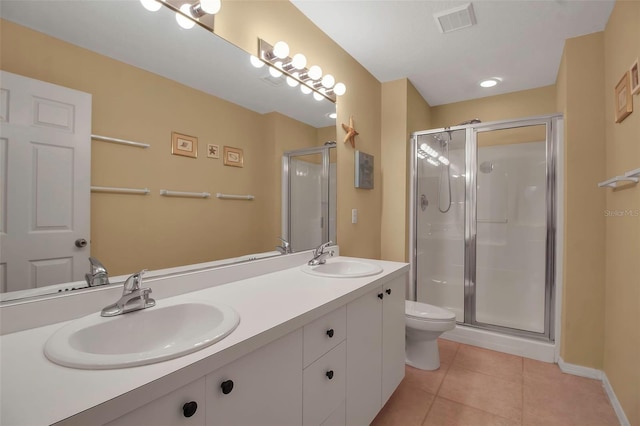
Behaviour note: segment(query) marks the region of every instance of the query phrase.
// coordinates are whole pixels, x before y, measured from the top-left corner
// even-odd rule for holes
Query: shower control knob
[[[224,395],[228,394],[232,391],[234,386],[234,382],[231,380],[227,380],[221,383],[221,388]]]
[[[193,416],[196,413],[198,406],[197,402],[193,401],[192,401],[185,403],[183,406],[183,415],[188,418]]]
[[[327,336],[330,338],[332,338],[334,334],[334,329],[330,329],[326,331]]]
[[[391,293],[391,289],[386,289],[385,291],[389,296]]]
[[[377,296],[378,298],[383,299],[384,295],[383,293],[379,293]]]

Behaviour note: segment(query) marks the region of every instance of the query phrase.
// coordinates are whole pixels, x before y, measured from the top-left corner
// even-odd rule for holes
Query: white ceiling
[[[380,0],[376,1],[356,0],[291,0],[295,6],[379,80],[385,82],[407,77],[431,106],[445,104],[555,84],[565,39],[604,30],[615,0],[588,1],[584,0],[507,0],[499,1],[477,0],[472,2],[477,21],[475,26],[444,34],[440,32],[432,14],[469,3],[462,1],[402,0]],[[484,89],[477,85],[482,79],[500,77],[504,81],[494,88]]]

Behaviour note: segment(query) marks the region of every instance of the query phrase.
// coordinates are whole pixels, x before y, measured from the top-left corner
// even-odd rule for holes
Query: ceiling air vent
[[[442,33],[446,33],[472,26],[476,24],[476,19],[474,13],[472,4],[468,2],[468,4],[434,14],[434,18],[436,19],[439,28]]]

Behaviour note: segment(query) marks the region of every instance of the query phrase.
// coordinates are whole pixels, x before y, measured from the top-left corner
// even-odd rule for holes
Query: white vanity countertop
[[[62,367],[51,362],[44,356],[43,347],[49,336],[69,322],[63,322],[6,335],[0,337],[0,401],[0,425],[38,425],[55,423],[91,408],[91,417],[76,416],[77,424],[108,421],[114,412],[124,413],[189,383],[238,358],[297,329],[332,310],[353,300],[374,288],[407,272],[409,266],[404,263],[370,260],[365,261],[380,265],[384,270],[381,274],[362,278],[323,278],[304,273],[299,266],[259,276],[173,297],[172,300],[208,300],[232,306],[240,316],[240,324],[228,337],[213,345],[196,352],[171,360],[139,367],[107,370],[85,370]]]

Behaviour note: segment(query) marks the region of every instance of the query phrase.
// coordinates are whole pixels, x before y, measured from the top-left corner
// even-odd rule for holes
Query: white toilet
[[[440,364],[440,360],[437,339],[443,332],[454,329],[456,325],[456,318],[454,313],[446,309],[423,303],[406,300],[405,305],[406,341],[406,364],[419,369],[428,370],[435,370],[439,368]]]

